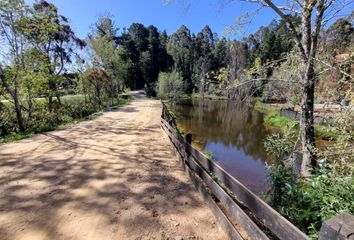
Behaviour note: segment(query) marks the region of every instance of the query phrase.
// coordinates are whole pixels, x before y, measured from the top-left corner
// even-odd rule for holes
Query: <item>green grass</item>
[[[269,106],[266,106],[262,104],[261,103],[260,101],[256,101],[254,108],[257,110],[262,112],[265,113],[270,114],[268,113],[273,113],[277,112],[277,110]]]
[[[184,130],[177,126],[176,125],[176,129],[179,134],[180,134],[184,139],[186,134]]]
[[[341,137],[341,133],[338,131],[326,126],[320,125],[315,125],[315,133],[316,137],[326,140],[337,140]]]
[[[255,105],[255,109],[264,113],[265,113],[264,122],[265,126],[268,127],[275,128],[279,130],[284,133],[290,131],[294,131],[299,132],[299,121],[290,118],[285,116],[281,116],[278,110],[271,107],[262,105],[257,101]],[[316,138],[327,140],[337,140],[340,136],[340,132],[337,131],[327,126],[321,125],[315,125],[315,132]]]
[[[55,126],[44,125],[40,126],[35,129],[32,129],[28,131],[18,133],[14,133],[0,138],[0,143],[8,143],[24,139],[29,138],[37,134],[51,131],[64,129],[68,127],[84,121],[86,121],[93,120],[102,115],[102,113],[101,112],[97,112],[95,113],[80,119],[73,119],[69,121],[67,121],[59,125]]]
[[[172,104],[168,101],[164,101],[164,102],[171,117],[175,119],[177,118],[177,113],[172,110],[173,108]]]
[[[213,153],[210,151],[208,151],[204,153],[206,157],[210,160],[214,159],[213,158]]]
[[[292,126],[298,125],[298,121],[296,121],[284,116],[281,116],[279,112],[271,112],[265,115],[264,121],[265,125],[269,127],[274,127],[282,131],[283,132],[289,131]],[[298,130],[298,126],[297,126],[297,130]]]

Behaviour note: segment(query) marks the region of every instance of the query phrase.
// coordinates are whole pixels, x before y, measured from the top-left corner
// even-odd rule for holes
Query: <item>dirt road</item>
[[[137,94],[132,104],[104,114],[95,120],[80,123],[65,130],[50,132],[13,143],[0,145],[0,239],[16,240],[21,239],[55,239],[92,240],[115,239],[191,239],[226,239],[225,235],[217,224],[211,212],[194,189],[172,151],[168,140],[159,126],[161,106],[159,101],[148,99],[141,94]]]

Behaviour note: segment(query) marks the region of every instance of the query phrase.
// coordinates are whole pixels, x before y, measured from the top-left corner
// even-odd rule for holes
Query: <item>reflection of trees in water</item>
[[[194,99],[192,104],[175,105],[175,109],[179,116],[178,122],[182,125],[182,127],[189,130],[193,133],[195,140],[199,141],[203,148],[205,147],[207,142],[223,143],[225,146],[231,145],[239,150],[242,148],[246,154],[251,156],[255,159],[260,159],[264,160],[268,159],[267,155],[264,149],[263,140],[268,133],[263,124],[263,118],[262,114],[255,110],[253,108],[252,104],[248,102],[224,101]]]

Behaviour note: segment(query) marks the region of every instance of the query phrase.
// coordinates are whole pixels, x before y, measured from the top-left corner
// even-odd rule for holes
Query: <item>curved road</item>
[[[75,240],[132,239],[194,239],[226,239],[225,235],[216,223],[212,214],[193,187],[172,151],[168,140],[159,126],[161,107],[159,101],[147,98],[139,92],[134,92],[135,99],[132,104],[104,114],[95,120],[80,123],[64,130],[45,133],[18,142],[0,145],[0,239],[71,239]]]

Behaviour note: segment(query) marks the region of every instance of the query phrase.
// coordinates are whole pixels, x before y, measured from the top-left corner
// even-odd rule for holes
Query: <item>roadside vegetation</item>
[[[63,99],[63,103],[55,109],[55,112],[51,112],[47,110],[48,100],[34,100],[31,118],[25,115],[26,130],[21,132],[17,128],[16,122],[13,121],[11,117],[15,115],[15,113],[10,111],[12,110],[11,103],[3,104],[7,106],[7,110],[0,113],[1,123],[1,127],[0,131],[1,135],[0,139],[0,143],[9,142],[18,140],[29,137],[35,134],[62,128],[70,124],[74,124],[81,121],[93,119],[101,114],[101,110],[111,107],[120,106],[131,103],[131,97],[121,98],[117,98],[112,101],[110,101],[100,107],[95,106],[85,101],[84,96],[78,96],[68,100]]]
[[[72,30],[67,18],[59,14],[56,6],[45,1],[38,1],[29,6],[20,0],[8,0],[0,2],[0,38],[2,42],[0,49],[1,56],[0,61],[0,142],[6,142],[20,139],[36,133],[52,130],[67,124],[91,118],[98,112],[109,107],[126,104],[130,101],[129,97],[122,98],[122,94],[127,86],[126,79],[123,79],[125,66],[122,62],[120,53],[116,48],[116,43],[112,36],[116,30],[107,17],[101,17],[92,28],[92,32],[86,40],[79,39]],[[90,56],[84,59],[85,54]]]
[[[335,1],[290,1],[288,8],[280,8],[269,0],[252,2],[273,9],[280,17],[268,25],[260,27],[256,32],[237,40],[217,36],[207,24],[199,33],[193,33],[184,25],[170,35],[152,25],[146,26],[140,23],[134,23],[120,31],[109,13],[99,16],[85,39],[80,39],[73,30],[68,19],[60,14],[54,4],[41,0],[29,5],[23,0],[1,0],[0,8],[0,141],[11,141],[36,133],[51,130],[63,125],[91,117],[95,113],[112,106],[119,106],[131,100],[121,98],[126,89],[144,89],[148,95],[168,99],[191,97],[240,100],[256,98],[265,103],[281,103],[294,110],[298,109],[300,116],[298,120],[280,115],[279,111],[257,104],[256,108],[266,113],[265,124],[280,129],[282,133],[268,138],[265,143],[268,153],[276,155],[277,163],[270,167],[270,179],[272,190],[267,197],[272,206],[306,232],[315,236],[322,221],[342,211],[347,211],[353,214],[354,124],[353,108],[354,98],[353,78],[354,42],[353,12],[348,16],[339,15],[335,9],[344,9]],[[342,105],[342,111],[324,108],[323,116],[331,120],[329,124],[314,124],[315,102],[327,105]],[[294,171],[294,165],[283,160],[294,152],[299,152],[302,160],[299,173]],[[319,138],[329,140],[325,147],[317,147],[315,142]],[[231,32],[241,30],[240,23],[230,28]],[[323,25],[327,16],[332,20]],[[206,153],[212,159],[212,153]]]

